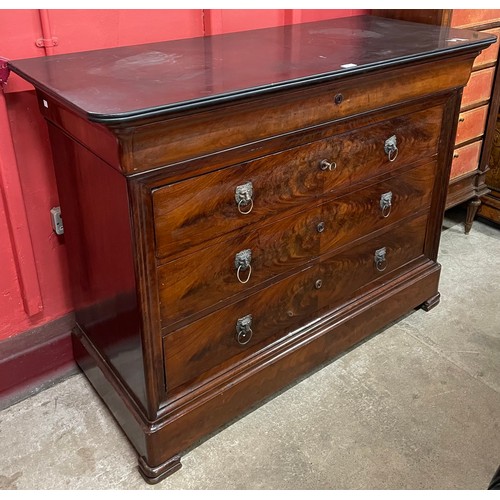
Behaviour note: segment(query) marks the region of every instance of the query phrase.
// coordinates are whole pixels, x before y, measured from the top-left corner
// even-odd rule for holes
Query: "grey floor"
[[[485,489],[500,462],[500,231],[476,221],[470,235],[464,236],[461,221],[464,213],[455,211],[445,218],[440,257],[443,268],[440,305],[429,313],[418,310],[297,384],[202,443],[184,456],[182,469],[159,485],[147,486],[136,469],[136,455],[121,431],[82,375],[77,375],[0,413],[0,489],[456,489]]]

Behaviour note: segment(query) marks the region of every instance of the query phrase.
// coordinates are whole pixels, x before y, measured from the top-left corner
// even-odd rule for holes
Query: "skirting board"
[[[68,314],[60,318],[10,338],[0,341],[0,411],[61,381],[79,371],[73,357],[71,337],[71,331],[75,324],[73,314]]]

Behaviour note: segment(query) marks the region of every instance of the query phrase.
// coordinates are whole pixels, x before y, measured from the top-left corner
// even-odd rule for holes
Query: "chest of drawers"
[[[36,86],[41,110],[48,122],[64,223],[77,323],[73,338],[76,359],[139,453],[139,469],[147,481],[155,483],[180,468],[180,453],[241,413],[417,306],[428,309],[437,304],[440,267],[436,260],[462,89],[467,82],[475,57],[495,39],[488,36],[366,16],[210,37],[13,62],[9,66]]]

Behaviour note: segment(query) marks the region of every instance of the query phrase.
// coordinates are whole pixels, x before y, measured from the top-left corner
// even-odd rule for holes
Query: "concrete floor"
[[[229,426],[186,454],[180,471],[156,486],[145,485],[137,470],[135,453],[113,419],[82,375],[77,375],[0,413],[0,489],[456,489],[485,489],[500,462],[500,231],[476,221],[469,236],[463,235],[463,212],[453,211],[445,220],[440,257],[443,268],[440,305],[429,313],[418,310]]]

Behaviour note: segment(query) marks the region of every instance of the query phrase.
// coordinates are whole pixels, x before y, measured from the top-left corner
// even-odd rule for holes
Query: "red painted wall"
[[[71,311],[64,239],[53,234],[49,216],[50,207],[59,205],[46,127],[38,113],[34,92],[31,86],[15,75],[11,76],[0,95],[0,340],[17,334],[57,318]],[[57,45],[47,49],[36,47],[35,40],[43,38],[40,11],[36,9],[22,10],[0,10],[0,56],[9,59],[44,56],[46,52],[56,54],[230,32],[362,14],[369,11],[357,10],[75,10],[48,10],[51,36],[58,39]]]

